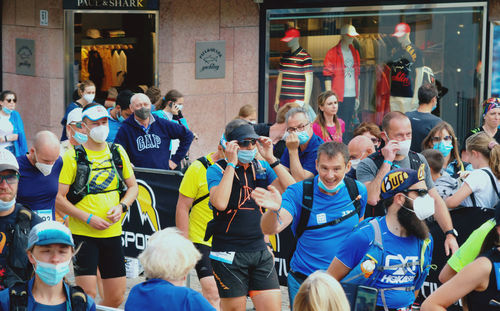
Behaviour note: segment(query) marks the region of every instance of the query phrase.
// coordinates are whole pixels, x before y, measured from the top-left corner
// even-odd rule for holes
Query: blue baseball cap
[[[70,230],[65,226],[61,223],[56,221],[45,221],[34,226],[31,230],[29,234],[28,241],[28,245],[27,249],[31,248],[35,245],[44,246],[42,245],[57,244],[62,244],[69,245],[74,247],[74,242]]]
[[[381,184],[381,195],[380,193],[382,199],[387,199],[392,197],[396,194],[408,189],[411,186],[425,179],[425,175],[424,168],[422,165],[418,171],[409,169],[399,169],[393,170],[387,173],[384,177]]]

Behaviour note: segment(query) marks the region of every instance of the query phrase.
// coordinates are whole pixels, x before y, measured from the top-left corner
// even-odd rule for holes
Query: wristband
[[[281,159],[277,159],[274,163],[270,164],[270,167],[273,168],[277,166],[281,163],[280,160]]]
[[[86,222],[88,224],[90,224],[90,221],[93,215],[91,214],[90,214]]]
[[[393,162],[386,160],[384,160],[383,163],[387,163],[388,164],[392,167],[393,166]]]
[[[63,217],[63,221],[65,221],[69,216],[70,215],[66,215]]]
[[[230,166],[234,168],[235,170],[236,168],[236,167],[233,163],[229,162],[228,161],[227,166]]]
[[[280,220],[280,216],[279,214],[282,208],[281,205],[280,207],[277,211],[273,211],[276,215],[277,216],[277,220],[280,225],[282,224],[282,221]]]

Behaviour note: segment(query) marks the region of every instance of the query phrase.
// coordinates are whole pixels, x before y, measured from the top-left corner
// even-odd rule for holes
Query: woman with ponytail
[[[90,80],[85,80],[77,85],[77,96],[75,96],[76,100],[70,103],[66,109],[63,119],[61,121],[61,125],[63,126],[63,130],[61,138],[61,141],[64,141],[68,139],[66,131],[66,128],[68,115],[73,109],[78,108],[84,108],[89,104],[93,103],[95,98],[96,92],[96,88],[94,83]]]
[[[337,95],[331,91],[325,91],[318,96],[318,114],[313,124],[313,133],[320,137],[326,142],[331,141],[342,142],[342,135],[345,131],[345,122],[337,116],[338,108],[338,102]]]

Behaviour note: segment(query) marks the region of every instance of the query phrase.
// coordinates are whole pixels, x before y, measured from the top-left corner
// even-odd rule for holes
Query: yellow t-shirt
[[[110,191],[118,188],[118,179],[117,172],[112,168],[111,152],[107,145],[104,150],[96,151],[85,149],[88,159],[91,163],[91,169],[89,187],[90,192],[100,192],[102,193],[89,194],[76,204],[77,208],[108,221],[107,215],[108,209],[115,206],[120,203],[119,191]],[[121,236],[122,230],[120,220],[104,230],[99,230],[92,227],[85,222],[70,216],[69,221],[69,228],[73,234],[101,238]],[[59,178],[59,183],[69,185],[73,183],[75,179],[76,169],[76,157],[74,148],[70,148],[63,156],[63,166]],[[118,149],[123,162],[123,178],[126,179],[132,176],[133,172],[128,156],[123,147],[119,146]]]
[[[206,174],[206,169],[200,161],[194,161],[189,167],[185,173],[180,185],[179,192],[185,196],[195,200],[205,195],[209,192],[208,190]],[[209,199],[207,196],[204,200],[192,207],[189,218],[189,237],[192,242],[206,245],[211,247],[212,239],[208,241],[204,241],[205,232],[208,222],[213,219],[213,211],[208,207]],[[211,157],[214,153],[211,153],[206,156],[209,161],[210,165],[212,165],[213,161]]]

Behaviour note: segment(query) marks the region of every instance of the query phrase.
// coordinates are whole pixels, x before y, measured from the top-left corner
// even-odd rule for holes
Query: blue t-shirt
[[[122,124],[120,121],[116,120],[111,117],[111,111],[113,108],[111,107],[109,108],[108,109],[108,113],[110,116],[108,119],[109,132],[108,136],[106,140],[108,142],[114,142],[116,135],[118,131]]]
[[[19,165],[20,178],[19,181],[17,197],[17,202],[30,209],[38,213],[45,220],[47,220],[47,213],[51,212],[52,218],[55,221],[55,203],[59,182],[59,176],[63,162],[61,157],[58,158],[54,164],[51,172],[48,176],[44,176],[37,168],[30,163],[26,155],[16,157]]]
[[[364,212],[367,200],[367,193],[366,186],[361,183],[356,181],[361,199],[361,204],[362,208],[358,215],[353,216],[336,225],[323,227],[318,229],[304,231],[297,244],[296,249],[291,261],[290,266],[293,271],[302,273],[308,275],[317,270],[326,270],[335,256],[338,246],[359,222],[360,216],[364,215]],[[343,187],[338,193],[332,196],[322,193],[317,185],[318,177],[314,177],[313,194],[313,206],[307,226],[319,225],[339,218],[355,209],[348,192],[347,187]],[[293,221],[291,225],[292,232],[295,234],[298,225],[302,207],[303,181],[289,186],[282,196],[282,208],[286,209],[293,217]]]
[[[208,190],[210,191],[212,187],[219,185],[220,182],[223,176],[223,173],[219,167],[215,165],[211,165],[207,170],[207,180]],[[266,177],[268,186],[269,185],[277,178],[277,176],[273,169],[270,166],[268,162],[262,160],[258,160],[266,171]],[[238,165],[237,168],[239,167]]]
[[[400,237],[395,235],[389,231],[385,217],[381,217],[379,221],[382,237],[382,241],[386,254],[384,266],[400,264],[420,260],[419,240],[416,236]],[[358,265],[365,255],[374,239],[374,231],[371,224],[367,223],[350,234],[341,244],[336,256],[343,264],[352,269]],[[385,270],[379,279],[375,282],[374,287],[381,289],[395,287],[410,287],[414,285],[414,281],[418,274],[420,267],[417,265],[410,268],[397,268],[393,270]],[[409,306],[415,301],[414,291],[388,290],[385,295],[388,308],[400,308]],[[384,306],[381,300],[380,291],[376,302],[378,306]],[[433,243],[432,236],[429,235],[432,242],[428,246],[432,254]]]
[[[315,161],[317,156],[317,150],[320,145],[325,142],[317,135],[313,134],[305,150],[301,152],[300,146],[298,151],[299,155],[299,159],[301,164],[304,169],[310,172],[314,175],[317,175],[316,165]],[[288,168],[290,168],[289,152],[288,148],[286,148],[280,160],[282,165]]]
[[[175,286],[167,281],[159,279],[150,279],[145,282],[135,285],[131,290],[125,305],[125,311],[145,310],[152,311],[202,311],[206,310],[210,311],[215,310],[201,294],[189,288],[180,286]]]

